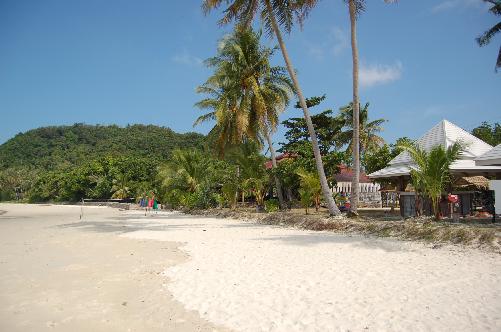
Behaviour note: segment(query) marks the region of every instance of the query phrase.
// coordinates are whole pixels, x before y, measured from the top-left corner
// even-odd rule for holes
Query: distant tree
[[[472,134],[478,138],[491,145],[494,146],[501,144],[501,125],[497,122],[492,125],[485,121],[481,125],[477,127],[472,130]]]
[[[335,150],[342,145],[341,136],[342,130],[344,123],[340,118],[332,115],[332,110],[327,110],[312,116],[313,125],[317,133],[319,144],[319,148],[323,157],[324,155]],[[302,118],[291,118],[282,122],[282,124],[286,129],[285,136],[286,142],[281,144],[280,152],[295,152],[298,150],[298,146],[302,146],[305,142],[309,144],[309,136],[305,120]]]
[[[343,119],[333,115],[332,110],[326,110],[311,117],[313,125],[317,134],[319,148],[325,168],[325,172],[328,180],[332,183],[333,179],[333,175],[337,173],[339,164],[348,163],[348,155],[343,151],[338,150],[343,145],[341,136],[344,123]],[[285,136],[287,142],[281,144],[280,152],[293,154],[294,160],[286,166],[282,167],[280,171],[281,177],[285,176],[291,179],[297,178],[296,171],[302,169],[308,172],[313,172],[316,168],[315,161],[309,140],[309,135],[306,123],[303,118],[291,118],[282,122],[286,129]],[[325,98],[325,94],[324,96],[307,98],[306,102],[310,108],[319,105]],[[286,169],[293,172],[289,175],[284,174]]]
[[[206,140],[205,136],[197,133],[178,134],[168,128],[150,125],[131,125],[127,127],[75,124],[70,126],[54,126],[35,129],[17,135],[0,146],[0,170],[13,167],[27,167],[42,171],[62,169],[76,167],[96,159],[106,157],[117,157],[121,156],[141,158],[145,157],[151,160],[161,161],[168,160],[173,149],[180,148],[202,148]]]
[[[363,157],[362,161],[362,165],[363,165],[367,174],[371,174],[388,166],[390,161],[400,154],[403,150],[401,146],[403,144],[412,144],[413,141],[406,137],[398,138],[395,144],[385,144],[381,147],[377,147],[366,152]]]
[[[365,152],[378,147],[384,144],[384,140],[381,136],[377,135],[384,130],[382,126],[387,120],[381,118],[375,120],[369,121],[369,115],[368,113],[369,103],[365,103],[364,107],[360,107],[359,118],[359,135],[360,153],[362,157]],[[353,144],[353,102],[339,109],[341,114],[339,115],[340,121],[344,123],[344,130],[341,136],[342,143],[347,144],[347,151],[351,152]]]
[[[496,24],[476,39],[476,40],[480,47],[484,46],[489,44],[491,40],[495,35],[501,31],[501,22],[499,22]],[[492,5],[492,6],[489,10],[491,13],[497,16],[501,16],[501,0],[483,0],[486,2]],[[500,47],[497,58],[495,66],[496,73],[499,67],[501,67],[501,47]]]
[[[111,190],[112,194],[112,198],[123,199],[129,198],[131,193],[129,182],[127,175],[123,173],[118,177],[114,179],[113,180],[113,186]]]

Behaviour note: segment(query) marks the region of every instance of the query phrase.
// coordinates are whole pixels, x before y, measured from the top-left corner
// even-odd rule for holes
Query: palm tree
[[[476,39],[477,42],[481,47],[489,44],[493,36],[494,36],[501,31],[501,22],[500,21]],[[492,7],[488,10],[492,13],[497,16],[501,16],[501,0],[483,0],[486,2],[492,4]],[[497,73],[497,69],[501,67],[501,47],[500,47],[495,67]]]
[[[203,154],[197,150],[173,150],[171,159],[169,163],[160,168],[159,176],[162,181],[163,186],[171,190],[179,190],[183,192],[194,193],[206,177],[208,165],[207,160]]]
[[[359,150],[362,155],[367,151],[372,150],[384,144],[384,139],[378,135],[383,129],[382,125],[387,121],[381,118],[369,122],[368,115],[368,111],[369,103],[367,103],[359,110]],[[353,103],[350,103],[340,109],[339,119],[347,130],[343,131],[340,136],[340,141],[343,145],[348,143],[347,151],[353,151],[353,129],[354,119],[353,121],[354,110]]]
[[[125,173],[121,173],[117,178],[113,179],[113,184],[112,189],[111,189],[113,193],[112,198],[123,199],[128,198],[130,194],[130,190],[128,177]]]
[[[439,202],[443,191],[447,183],[450,182],[450,174],[449,169],[452,163],[458,159],[463,149],[461,143],[457,142],[445,149],[441,144],[434,147],[428,152],[421,148],[417,145],[412,143],[403,143],[398,146],[409,152],[415,164],[411,171],[412,182],[416,185],[415,190],[422,190],[424,194],[431,199],[436,221],[439,220],[440,216]]]
[[[311,119],[307,105],[283,39],[279,24],[289,34],[296,20],[301,27],[305,19],[316,4],[318,0],[249,0],[245,1],[237,0],[230,1],[216,0],[203,0],[202,7],[203,11],[207,14],[212,10],[219,7],[224,3],[228,4],[227,8],[223,11],[223,16],[218,23],[222,26],[235,20],[242,25],[248,27],[259,12],[261,19],[270,35],[274,34],[278,41],[289,75],[293,82],[295,90],[302,108],[310,137],[315,159],[316,166],[321,184],[323,195],[331,215],[338,215],[340,212],[335,203],[326,178],[317,138]]]
[[[353,70],[353,152],[353,163],[354,175],[352,180],[351,207],[350,209],[352,213],[357,214],[357,209],[359,200],[358,193],[359,189],[360,167],[360,163],[359,136],[360,132],[359,121],[359,109],[360,105],[359,98],[359,86],[358,88],[359,70],[358,50],[357,41],[357,28],[356,21],[358,17],[365,9],[365,0],[343,0],[348,3],[350,20],[351,34],[351,41]],[[397,2],[395,0],[383,0],[387,3]]]
[[[278,124],[278,115],[285,110],[294,91],[292,83],[285,73],[285,68],[271,66],[269,59],[273,52],[270,48],[260,46],[260,33],[256,33],[249,29],[238,27],[234,33],[224,38],[220,44],[217,56],[209,59],[205,62],[211,67],[215,67],[215,72],[198,91],[211,93],[211,98],[207,98],[196,104],[202,108],[212,108],[211,112],[198,118],[195,124],[203,121],[215,119],[216,125],[214,130],[218,130],[220,150],[224,150],[227,142],[237,143],[250,139],[260,143],[264,138],[268,143],[271,154],[273,167],[277,167],[275,151],[272,143],[271,134],[275,131]],[[276,175],[275,180],[280,206],[284,207],[281,185]],[[215,88],[208,89],[212,84]],[[227,131],[221,130],[228,127]]]

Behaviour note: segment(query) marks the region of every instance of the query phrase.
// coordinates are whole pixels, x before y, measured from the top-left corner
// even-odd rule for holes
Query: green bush
[[[268,212],[275,212],[279,210],[279,203],[277,199],[270,199],[266,201],[265,202],[265,211]]]
[[[204,209],[213,208],[218,206],[218,199],[217,194],[215,194],[209,186],[200,186],[195,192],[191,193],[185,193],[182,200],[181,199],[181,204],[185,207],[191,209]]]

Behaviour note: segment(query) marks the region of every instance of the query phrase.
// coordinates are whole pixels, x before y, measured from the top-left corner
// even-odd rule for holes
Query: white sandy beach
[[[54,327],[63,330],[84,330],[88,327],[99,330],[163,330],[302,331],[501,331],[501,256],[472,249],[445,247],[434,249],[422,244],[274,227],[233,220],[197,217],[174,213],[163,213],[147,217],[137,212],[86,208],[83,222],[78,220],[78,208],[58,207],[0,205],[0,209],[8,212],[0,216],[1,245],[0,256],[0,330],[40,330]],[[179,326],[169,325],[168,317],[179,322]]]

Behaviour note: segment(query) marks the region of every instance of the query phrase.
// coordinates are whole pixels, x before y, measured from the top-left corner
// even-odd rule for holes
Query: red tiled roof
[[[277,163],[278,163],[283,160],[297,157],[297,155],[295,154],[286,152],[277,156],[276,157]],[[267,169],[271,169],[272,167],[272,162],[273,161],[269,160],[265,162],[265,168]]]
[[[338,182],[351,182],[353,177],[353,170],[345,165],[339,165],[340,173],[334,175],[335,180]],[[372,182],[367,176],[364,172],[360,172],[360,179],[359,183],[370,183]]]
[[[340,173],[334,175],[336,182],[351,182],[353,177],[353,170],[345,165],[339,165]],[[276,157],[277,163],[278,163],[284,160],[292,158],[296,158],[297,154],[287,153],[288,152],[281,154]],[[367,176],[364,172],[360,172],[360,179],[359,183],[370,183],[372,182]],[[268,159],[265,163],[266,169],[272,169],[272,161]]]

